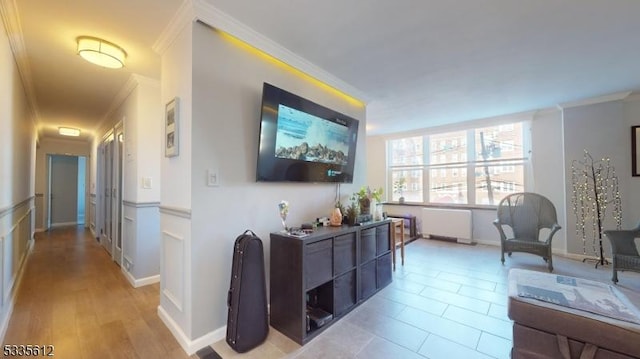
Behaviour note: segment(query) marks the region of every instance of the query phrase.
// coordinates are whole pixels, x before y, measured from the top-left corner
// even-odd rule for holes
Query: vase
[[[370,211],[371,200],[367,198],[364,198],[359,200],[360,209],[360,213],[363,214],[368,214],[372,213]]]
[[[379,221],[383,219],[383,208],[382,203],[376,203],[375,208],[374,215],[374,219],[375,221]]]

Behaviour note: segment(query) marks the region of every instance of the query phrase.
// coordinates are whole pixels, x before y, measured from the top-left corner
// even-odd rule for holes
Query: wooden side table
[[[396,266],[396,246],[398,242],[398,233],[400,238],[401,260],[402,265],[404,265],[404,246],[405,242],[404,237],[404,219],[392,219],[392,233],[391,240],[393,241],[391,244],[391,252],[392,256],[393,270],[395,270]],[[399,228],[399,234],[397,229]]]
[[[388,213],[387,218],[400,218],[404,219],[408,221],[409,237],[409,242],[418,238],[417,231],[417,221],[416,216],[409,214],[405,215],[389,214]]]

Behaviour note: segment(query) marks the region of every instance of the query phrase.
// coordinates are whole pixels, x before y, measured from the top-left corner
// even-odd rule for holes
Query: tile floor
[[[433,240],[419,239],[406,246],[405,266],[398,265],[391,284],[362,304],[303,347],[272,329],[266,343],[245,354],[236,354],[223,340],[212,346],[222,358],[385,358],[428,358],[432,359],[479,358],[509,358],[512,336],[512,323],[507,316],[507,276],[510,268],[521,268],[546,272],[546,263],[538,256],[515,252],[511,258],[507,258],[504,267],[500,262],[499,247],[480,245],[465,245]],[[554,256],[554,273],[582,277],[610,283],[611,266],[595,268],[593,264]],[[640,292],[640,273],[620,273],[619,287]]]

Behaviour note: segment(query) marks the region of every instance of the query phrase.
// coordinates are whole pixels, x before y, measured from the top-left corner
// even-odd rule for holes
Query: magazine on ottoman
[[[518,273],[517,293],[519,297],[530,298],[566,307],[585,311],[631,323],[640,324],[640,312],[623,293],[612,285],[585,279],[539,272],[523,272]]]

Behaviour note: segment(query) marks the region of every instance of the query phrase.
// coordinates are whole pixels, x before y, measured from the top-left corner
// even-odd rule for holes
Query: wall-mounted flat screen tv
[[[319,182],[352,183],[355,160],[358,128],[358,121],[352,118],[264,82],[262,97],[261,124],[256,177],[257,181],[276,182]]]

